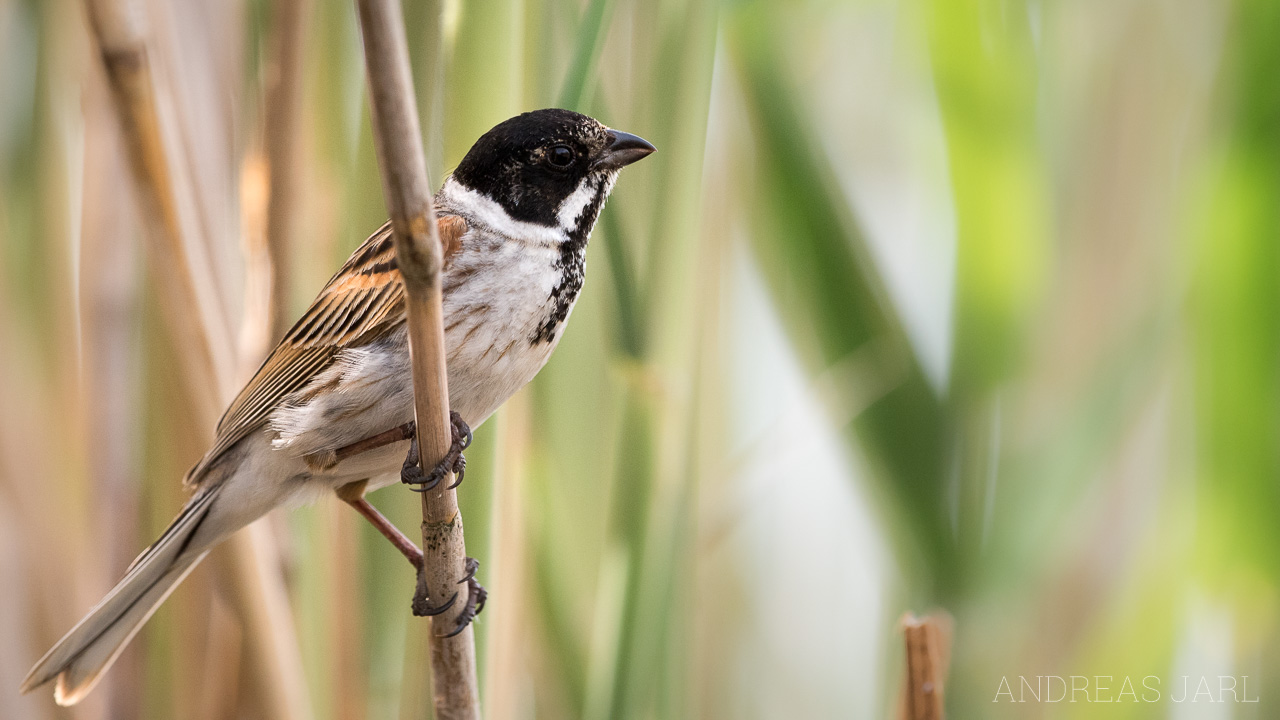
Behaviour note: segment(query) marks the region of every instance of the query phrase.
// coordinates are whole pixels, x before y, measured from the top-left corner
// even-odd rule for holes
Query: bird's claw
[[[475,618],[482,611],[487,599],[487,590],[476,581],[475,577],[479,564],[476,559],[468,557],[466,561],[466,574],[459,584],[466,584],[468,593],[466,602],[459,616],[455,628],[449,633],[441,637],[450,638],[461,633]]]
[[[422,471],[419,449],[416,437],[416,432],[412,433],[410,448],[401,470],[401,480],[416,492],[426,492],[436,487],[445,476],[451,472],[457,476],[450,490],[460,485],[465,475],[466,460],[463,451],[469,447],[473,439],[472,430],[457,412],[451,412],[451,447],[439,463],[428,472]]]
[[[442,614],[451,608],[457,600],[458,594],[455,592],[448,601],[437,607],[425,606],[419,607],[415,601],[414,614],[421,617],[426,616],[434,616]]]

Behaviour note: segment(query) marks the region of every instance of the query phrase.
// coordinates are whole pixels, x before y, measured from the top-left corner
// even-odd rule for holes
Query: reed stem
[[[172,157],[177,148],[165,138],[173,138],[171,99],[153,74],[144,5],[130,0],[86,0],[89,18],[108,77],[135,182],[134,186],[147,233],[149,261],[160,293],[167,327],[183,367],[184,384],[197,411],[190,417],[194,434],[210,436],[224,402],[233,394],[236,371],[233,339],[206,245],[200,238],[199,224],[190,213],[196,202],[186,164]],[[231,540],[232,567],[228,573],[261,691],[262,710],[270,717],[297,720],[311,717],[291,611],[283,579],[270,562],[278,555],[269,533],[252,530]]]
[[[444,457],[451,445],[440,276],[442,255],[427,176],[401,6],[398,0],[357,0],[368,75],[373,130],[385,197],[392,225],[398,265],[405,285],[407,320],[414,385],[418,442],[424,467],[430,467]],[[430,604],[439,605],[468,589],[457,581],[467,574],[462,520],[450,474],[432,490],[422,494],[424,563],[414,601],[415,614]],[[435,716],[443,720],[480,718],[473,628],[468,625],[461,633],[449,639],[434,631],[430,640]],[[460,596],[449,611],[432,618],[446,628],[454,627],[466,602]]]
[[[901,621],[906,653],[906,671],[899,714],[900,720],[944,720],[945,714],[944,690],[949,667],[952,624],[950,616],[944,613],[931,614],[921,617],[908,613]]]

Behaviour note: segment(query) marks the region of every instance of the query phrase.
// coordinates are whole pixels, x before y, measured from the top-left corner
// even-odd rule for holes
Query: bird
[[[352,253],[224,412],[211,447],[183,480],[192,493],[177,517],[132,563],[116,586],[33,667],[20,687],[24,693],[56,680],[54,696],[60,706],[81,701],[155,610],[215,545],[274,508],[300,506],[332,492],[353,506],[420,567],[421,552],[364,500],[364,493],[402,481],[419,490],[431,487],[450,471],[462,472],[471,433],[542,369],[559,342],[584,282],[586,244],[621,169],[656,151],[651,143],[573,111],[551,108],[524,113],[496,125],[477,140],[434,196],[443,260],[441,279],[446,363],[454,445],[439,465],[424,473],[418,466],[403,280],[397,266],[390,223],[384,224]],[[456,633],[483,607],[484,591],[474,582],[475,562],[468,560],[468,600]]]

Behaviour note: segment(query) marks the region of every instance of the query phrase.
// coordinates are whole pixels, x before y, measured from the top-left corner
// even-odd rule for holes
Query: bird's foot
[[[476,581],[475,577],[479,564],[477,560],[467,557],[466,562],[466,575],[457,583],[467,585],[467,596],[464,606],[458,616],[454,629],[450,632],[439,637],[453,637],[461,633],[483,609],[487,598],[487,590]],[[458,600],[458,592],[454,592],[448,600],[437,606],[430,606],[427,599],[415,597],[413,611],[416,616],[438,616],[450,610]],[[420,593],[423,586],[420,583]]]
[[[463,451],[469,447],[473,438],[471,429],[457,412],[451,412],[451,428],[452,442],[449,450],[437,465],[428,472],[424,472],[421,467],[420,453],[415,431],[411,431],[411,444],[401,471],[401,480],[416,492],[425,492],[435,488],[448,473],[455,473],[456,479],[450,488],[455,488],[464,480],[466,461]]]
[[[450,632],[442,637],[453,637],[461,633],[478,615],[482,611],[487,599],[487,590],[474,578],[480,564],[476,559],[468,557],[466,561],[466,576],[458,582],[467,586],[467,600],[458,618],[455,628]]]

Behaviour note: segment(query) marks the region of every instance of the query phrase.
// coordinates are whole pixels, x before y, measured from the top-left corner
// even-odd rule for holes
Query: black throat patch
[[[553,265],[559,276],[557,283],[552,289],[548,298],[548,314],[531,337],[530,342],[534,345],[555,340],[581,290],[585,276],[585,253],[588,239],[608,194],[608,177],[594,178],[595,193],[576,220],[574,228],[568,233],[568,240],[560,245],[560,254]]]

